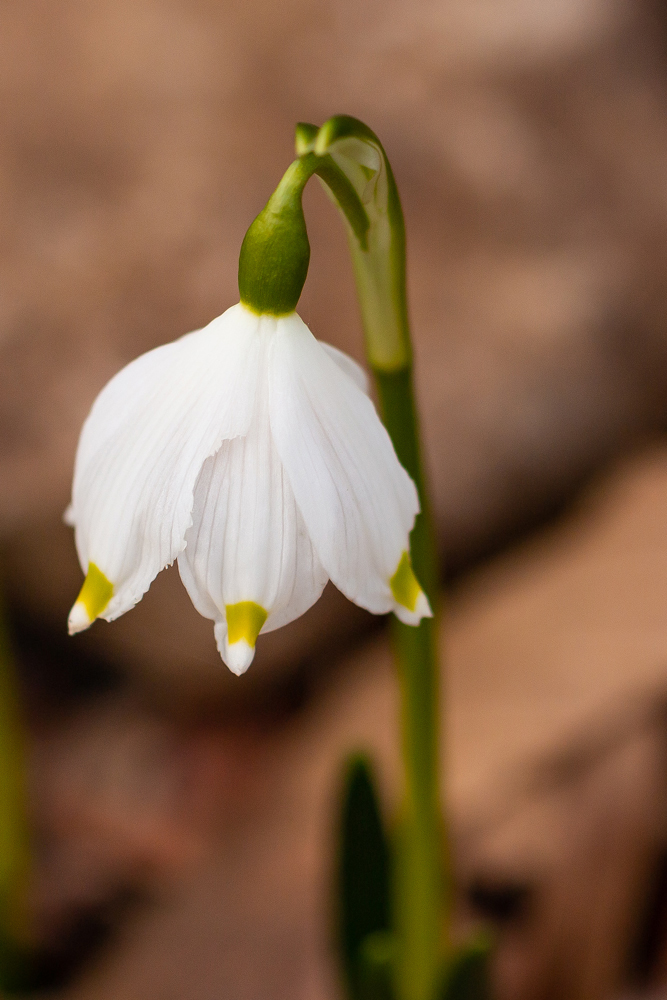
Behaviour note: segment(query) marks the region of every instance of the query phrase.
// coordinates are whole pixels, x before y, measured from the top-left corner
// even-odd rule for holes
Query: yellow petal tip
[[[268,611],[253,601],[244,601],[225,606],[226,622],[227,629],[224,645],[223,658],[233,673],[240,675],[247,670],[254,657],[256,640],[268,616]]]
[[[252,649],[255,645],[256,640],[268,616],[268,612],[262,607],[253,601],[243,601],[235,604],[226,605],[225,609],[227,626],[228,641],[231,646],[241,640],[245,640]]]
[[[400,559],[396,570],[389,582],[396,605],[394,610],[399,620],[408,625],[418,625],[423,617],[432,617],[432,612],[427,598],[419,584],[412,568],[409,552],[404,551]]]
[[[97,566],[93,563],[89,563],[88,570],[85,580],[77,599],[70,612],[68,620],[68,629],[71,636],[89,627],[92,623],[106,608],[113,594],[113,585]]]
[[[85,606],[82,601],[77,600],[70,611],[68,619],[68,629],[69,635],[73,635],[84,630],[89,627],[92,623]]]
[[[225,645],[224,658],[226,663],[229,668],[236,676],[240,676],[247,671],[255,655],[255,647],[249,645],[246,640],[242,639],[236,642],[231,644],[228,641]]]

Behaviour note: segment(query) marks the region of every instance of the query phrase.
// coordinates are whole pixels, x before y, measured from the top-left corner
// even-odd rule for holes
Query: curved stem
[[[404,221],[397,188],[386,154],[374,133],[356,119],[340,116],[330,119],[321,129],[304,123],[297,127],[297,153],[306,156],[314,154],[323,160],[316,172],[341,212],[346,223],[364,329],[368,359],[375,376],[382,415],[399,458],[417,485],[422,506],[411,536],[411,556],[414,570],[435,611],[438,597],[437,550],[426,489],[412,379],[412,352],[407,308]],[[393,620],[393,641],[401,691],[402,746],[405,769],[405,790],[397,837],[394,918],[397,935],[396,991],[400,1000],[434,1000],[444,952],[448,946],[448,886],[446,836],[439,795],[439,673],[435,619],[425,619],[416,629]]]

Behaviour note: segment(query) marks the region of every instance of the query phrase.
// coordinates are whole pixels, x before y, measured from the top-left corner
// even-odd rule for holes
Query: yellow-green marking
[[[390,580],[391,591],[397,603],[405,607],[411,612],[415,611],[417,601],[422,591],[413,571],[409,553],[404,550],[395,573]]]
[[[258,636],[269,614],[263,607],[252,601],[243,601],[225,607],[228,635],[228,643],[231,645],[244,639],[252,649],[254,647]]]
[[[88,566],[88,571],[83,585],[76,602],[83,605],[91,622],[95,620],[106,608],[113,594],[113,585],[96,565],[91,562]]]

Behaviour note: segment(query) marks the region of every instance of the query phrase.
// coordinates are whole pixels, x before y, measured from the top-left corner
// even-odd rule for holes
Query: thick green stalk
[[[438,576],[435,539],[426,492],[412,382],[412,356],[406,299],[404,223],[400,201],[391,169],[378,138],[358,120],[342,116],[329,120],[321,129],[306,124],[297,127],[297,151],[305,156],[313,152],[327,163],[316,171],[341,211],[346,222],[364,328],[368,359],[376,378],[382,416],[400,460],[417,485],[422,506],[410,539],[413,570],[436,611]],[[436,621],[426,619],[417,628],[393,621],[393,640],[401,690],[402,749],[405,768],[405,791],[396,844],[394,918],[397,937],[395,987],[399,1000],[434,1000],[447,941],[444,830],[439,791],[439,678]]]
[[[401,1000],[432,1000],[441,966],[443,938],[445,933],[443,851],[443,826],[439,789],[439,676],[436,619],[424,619],[416,629],[393,619],[392,636],[401,692],[402,747],[405,772],[405,795],[397,835],[395,915],[400,945],[397,984]],[[411,536],[411,552],[414,570],[426,593],[433,609],[437,613],[438,572],[430,513],[424,488],[410,367],[394,373],[375,372],[383,418],[401,461],[418,485],[422,507]]]

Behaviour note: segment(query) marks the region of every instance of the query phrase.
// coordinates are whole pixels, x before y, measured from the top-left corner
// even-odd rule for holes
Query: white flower
[[[317,342],[297,314],[261,316],[239,303],[204,328],[142,355],[116,375],[100,393],[83,427],[76,459],[72,503],[65,517],[76,530],[76,547],[86,580],[69,617],[70,634],[88,627],[98,615],[110,622],[135,606],[158,573],[177,558],[181,577],[198,612],[214,621],[215,638],[222,658],[237,675],[249,667],[258,634],[280,627],[304,613],[319,597],[328,578],[353,602],[377,614],[393,610],[404,623],[415,624],[432,613],[409,565],[408,537],[419,509],[416,487],[402,466],[366,392],[365,376],[355,362],[333,347]]]

